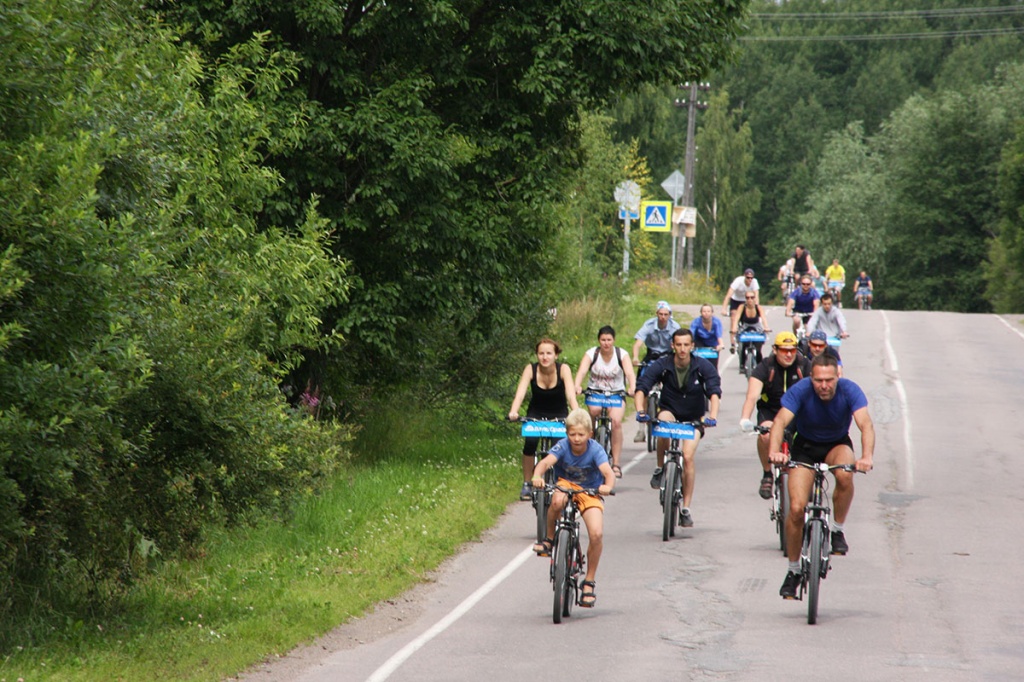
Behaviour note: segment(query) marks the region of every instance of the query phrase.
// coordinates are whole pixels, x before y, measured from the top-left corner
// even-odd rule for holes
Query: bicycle
[[[820,585],[820,581],[826,577],[830,569],[831,539],[830,525],[831,513],[827,493],[828,487],[826,473],[837,470],[856,472],[856,467],[851,464],[828,465],[827,463],[809,464],[789,459],[786,465],[789,468],[804,467],[815,471],[815,476],[810,497],[804,513],[803,537],[800,560],[801,566],[801,583],[798,599],[802,600],[805,592],[808,596],[808,624],[815,624],[817,619]]]
[[[830,293],[838,308],[842,308],[840,297],[845,284],[842,280],[829,280],[827,283],[827,291]]]
[[[858,308],[860,310],[871,310],[871,305],[868,301],[868,297],[872,295],[872,290],[867,288],[858,288],[854,295],[857,302]]]
[[[652,431],[656,438],[666,438],[670,440],[662,469],[659,498],[663,511],[663,520],[662,537],[664,542],[674,535],[683,496],[682,490],[683,460],[680,443],[681,440],[693,440],[695,436],[695,426],[700,425],[701,421],[679,422],[660,421],[652,419],[653,426]]]
[[[579,522],[579,511],[576,501],[576,496],[581,493],[597,496],[597,489],[573,489],[554,484],[545,486],[544,492],[550,496],[557,489],[568,496],[567,502],[556,524],[551,553],[550,576],[554,592],[552,616],[555,624],[561,623],[563,617],[570,616],[573,605],[580,604],[581,594],[580,576],[584,574],[585,557],[580,543]]]
[[[646,410],[649,414],[657,416],[660,402],[661,386],[660,382],[653,386],[650,393],[647,397],[646,404]],[[653,433],[654,425],[653,421],[649,421],[646,426],[647,432],[647,452],[653,452],[656,448],[656,439]],[[649,366],[654,363],[652,359],[641,363],[640,368],[642,373]]]
[[[788,474],[785,467],[772,463],[771,468],[773,482],[772,505],[770,513],[770,520],[774,523],[776,532],[778,536],[780,550],[785,555],[787,551],[787,544],[785,528],[785,517],[789,507]],[[782,451],[787,457],[789,455],[791,434],[788,429],[783,436]],[[754,432],[767,435],[770,431],[770,427],[755,425]]]
[[[755,328],[746,328],[737,333],[738,350],[740,357],[740,370],[748,380],[757,364],[758,347],[765,342],[766,336],[764,332],[759,331]]]
[[[611,437],[612,421],[608,412],[609,408],[621,407],[625,406],[625,391],[600,391],[588,388],[584,393],[585,397],[585,404],[589,406],[598,406],[602,408],[600,413],[595,420],[595,440],[603,447],[611,462]]]
[[[552,420],[523,417],[519,419],[521,423],[521,433],[523,437],[539,438],[534,465],[546,456],[557,440],[566,436],[564,420]],[[531,503],[536,512],[536,520],[537,542],[541,542],[546,538],[547,520],[547,514],[551,499],[551,493],[546,489],[536,489],[532,490]],[[545,474],[545,485],[553,485],[555,481],[553,469],[549,469]]]

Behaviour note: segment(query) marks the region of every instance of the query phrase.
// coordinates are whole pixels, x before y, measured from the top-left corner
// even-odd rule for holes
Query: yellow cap
[[[774,340],[774,347],[797,347],[798,341],[796,337],[792,332],[786,331],[782,331],[777,334]]]

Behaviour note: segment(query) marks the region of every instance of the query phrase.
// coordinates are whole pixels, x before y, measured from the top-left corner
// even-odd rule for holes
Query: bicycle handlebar
[[[784,466],[790,468],[802,467],[821,472],[839,470],[856,473],[868,473],[857,470],[855,464],[843,464],[829,465],[823,462],[816,464],[810,464],[800,461],[790,459]]]
[[[568,488],[555,484],[551,484],[544,487],[545,491],[551,491],[558,490],[570,496],[581,493],[604,499],[603,496],[599,493],[597,488]],[[613,488],[608,494],[610,496],[614,496],[615,492]]]

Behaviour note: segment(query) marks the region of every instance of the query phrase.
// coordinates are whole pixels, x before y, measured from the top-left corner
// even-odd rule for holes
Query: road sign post
[[[619,203],[620,215],[624,222],[624,244],[622,274],[623,282],[628,278],[630,246],[630,218],[637,213],[640,203],[640,189],[636,182],[628,180],[620,183],[616,186],[614,193],[615,200]]]

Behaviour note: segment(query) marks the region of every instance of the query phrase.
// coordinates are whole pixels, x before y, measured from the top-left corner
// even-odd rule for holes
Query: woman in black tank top
[[[536,346],[537,362],[526,365],[521,375],[515,396],[508,415],[510,420],[517,420],[528,388],[531,393],[526,416],[535,418],[564,419],[570,410],[578,407],[573,377],[568,364],[556,362],[562,348],[554,341],[545,337]],[[537,438],[525,438],[524,443],[522,463],[524,481],[520,499],[531,499],[531,484],[538,442]]]

